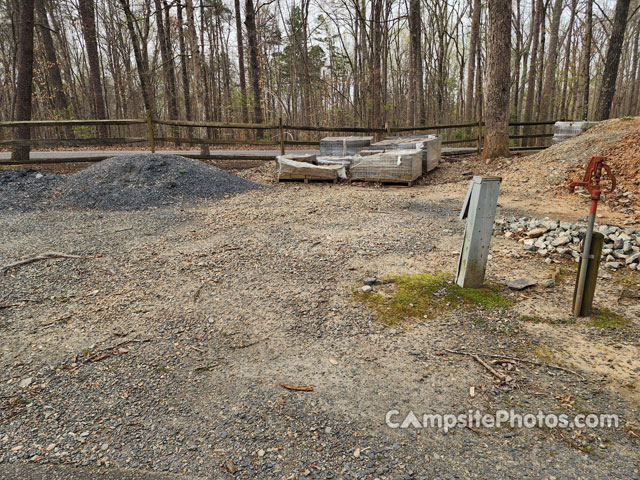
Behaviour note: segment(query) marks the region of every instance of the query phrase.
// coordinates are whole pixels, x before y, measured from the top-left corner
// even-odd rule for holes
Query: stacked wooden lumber
[[[351,156],[355,155],[360,151],[370,146],[373,140],[373,136],[348,136],[346,137],[326,137],[320,140],[320,153],[324,156]]]
[[[410,185],[422,175],[422,151],[418,150],[395,150],[362,157],[358,156],[353,160],[350,172],[352,181],[365,181],[387,183],[406,183]]]

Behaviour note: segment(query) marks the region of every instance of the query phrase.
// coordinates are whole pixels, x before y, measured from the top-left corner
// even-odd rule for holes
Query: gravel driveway
[[[84,257],[44,260],[8,270],[0,279],[0,478],[124,478],[125,472],[136,478],[499,478],[639,478],[638,397],[610,387],[608,378],[583,370],[570,372],[516,361],[510,369],[513,381],[503,385],[470,356],[452,354],[446,350],[500,354],[536,360],[534,352],[549,351],[548,363],[561,363],[560,341],[575,331],[587,337],[595,332],[584,325],[557,325],[556,335],[524,325],[518,311],[459,308],[431,320],[415,319],[395,327],[385,327],[351,295],[367,276],[454,270],[463,227],[457,217],[465,182],[407,189],[287,184],[195,204],[135,211],[64,210],[0,214],[0,267],[25,257],[53,251]],[[470,409],[492,412],[502,408],[531,412],[614,412],[625,420],[619,429],[561,431],[557,429],[392,429],[385,425],[386,411],[462,414]],[[514,260],[500,254],[502,249],[518,247],[497,241],[489,275],[493,281],[510,274]],[[596,341],[614,345],[627,342],[637,352],[637,318],[618,336],[599,335]],[[567,297],[568,286],[534,294],[556,301]],[[515,269],[544,270],[535,260],[524,260]],[[313,387],[313,391],[293,391],[280,385]],[[504,294],[517,302],[528,300],[505,290]]]

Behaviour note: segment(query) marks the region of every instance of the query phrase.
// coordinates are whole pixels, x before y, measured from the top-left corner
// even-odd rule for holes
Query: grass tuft
[[[591,319],[591,326],[602,329],[623,327],[630,323],[630,320],[617,313],[612,311],[608,309],[602,308],[604,309],[598,309]]]
[[[453,283],[452,276],[440,273],[425,273],[416,275],[397,275],[381,281],[377,292],[365,293],[358,289],[353,293],[356,300],[375,311],[379,320],[386,325],[394,325],[408,318],[431,318],[439,312],[454,309],[461,306],[478,307],[482,309],[501,308],[510,308],[514,303],[500,294],[497,288],[490,286],[478,289],[464,289]]]

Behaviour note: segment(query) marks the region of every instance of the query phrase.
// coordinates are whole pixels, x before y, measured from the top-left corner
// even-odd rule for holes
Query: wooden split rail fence
[[[244,145],[271,147],[278,147],[283,155],[287,146],[319,146],[319,140],[286,140],[292,132],[305,132],[355,134],[373,134],[390,135],[397,134],[440,133],[454,130],[469,135],[473,128],[478,134],[466,138],[443,140],[443,146],[460,145],[468,145],[460,149],[460,153],[482,152],[484,122],[472,122],[452,124],[397,127],[387,125],[383,128],[360,127],[297,126],[284,124],[281,118],[277,124],[259,124],[208,122],[198,122],[175,120],[158,120],[149,118],[145,119],[84,120],[56,120],[0,122],[0,148],[9,148],[17,146],[36,148],[79,147],[98,147],[147,144],[154,153],[158,144],[191,145],[239,146]],[[3,132],[19,127],[27,127],[31,129],[54,127],[56,131],[69,133],[68,138],[42,139],[4,139]],[[133,137],[122,136],[106,138],[92,137],[87,138],[87,129],[94,128],[116,127],[120,131],[122,127],[141,126],[145,136]],[[554,125],[555,121],[543,122],[518,122],[509,124],[516,132],[509,137],[514,144],[524,140],[552,137],[552,133],[519,133],[520,128],[531,129],[535,127]],[[0,160],[0,165],[22,165],[27,164],[97,162],[109,157],[105,156],[83,156],[74,155],[74,157],[23,161]],[[275,155],[243,153],[239,155],[225,154],[196,155],[186,154],[188,156],[205,160],[273,160]],[[225,130],[246,130],[258,132],[278,132],[272,136],[275,140],[219,138],[219,132]],[[514,151],[545,148],[546,146],[531,147],[512,145]],[[167,136],[157,134],[158,126],[170,130],[172,134]],[[189,130],[187,137],[180,136],[180,128]],[[193,136],[198,129],[206,135],[199,137]],[[82,130],[82,135],[77,134],[77,130]]]

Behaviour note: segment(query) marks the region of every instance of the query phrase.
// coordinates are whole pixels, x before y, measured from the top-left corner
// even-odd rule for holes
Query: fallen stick
[[[503,359],[510,360],[516,362],[526,363],[538,366],[554,369],[560,370],[565,372],[570,373],[580,378],[581,380],[586,381],[586,378],[577,372],[561,366],[550,364],[543,362],[536,361],[509,356],[504,355],[490,354],[485,354],[485,356],[498,359]],[[470,356],[475,358],[479,355],[471,353],[446,349],[445,350],[446,352],[462,355]],[[482,363],[484,362],[478,357],[477,360]]]
[[[0,310],[17,306],[21,306],[22,304],[15,303],[13,304],[4,304],[0,305]]]
[[[207,282],[204,282],[196,291],[193,297],[193,303],[197,303],[198,300],[203,289]]]
[[[231,345],[229,348],[229,349],[234,350],[242,349],[250,347],[258,344],[262,340],[255,340],[257,341],[249,342],[250,343]]]
[[[55,324],[61,322],[65,322],[73,317],[71,316],[73,315],[67,315],[56,319],[55,319],[49,322],[45,323],[40,326],[45,327],[47,327]]]
[[[494,358],[511,360],[517,362],[526,363],[562,371],[572,374],[578,377],[583,380],[587,379],[579,373],[570,369],[556,365],[550,364],[543,362],[536,361],[515,357],[500,355],[491,354],[490,357]]]
[[[151,341],[151,338],[147,338],[145,339],[133,339],[120,342],[112,346],[96,351],[92,353],[86,357],[85,362],[89,362],[93,363],[109,357],[115,355],[115,351],[116,349],[125,345],[136,343],[146,343]]]
[[[494,369],[477,355],[472,353],[471,357],[484,367],[494,376],[503,382],[507,380],[506,376],[498,372]]]
[[[298,386],[281,383],[279,385],[284,388],[288,390],[295,391],[310,392],[314,390],[315,389],[311,386]]]
[[[202,366],[195,368],[195,372],[204,372],[213,370],[219,366],[222,365],[222,362],[221,362],[213,364]]]
[[[473,353],[458,351],[449,349],[445,349],[447,352],[460,355],[468,356],[472,358],[485,368],[494,376],[504,382],[508,379],[506,376],[498,372],[494,369],[477,355],[478,354]]]
[[[89,257],[67,254],[56,252],[48,252],[43,254],[32,257],[25,259],[3,266],[0,270],[2,273],[6,274],[6,272],[14,268],[25,265],[40,261],[51,259],[64,258],[78,258],[80,259]]]

